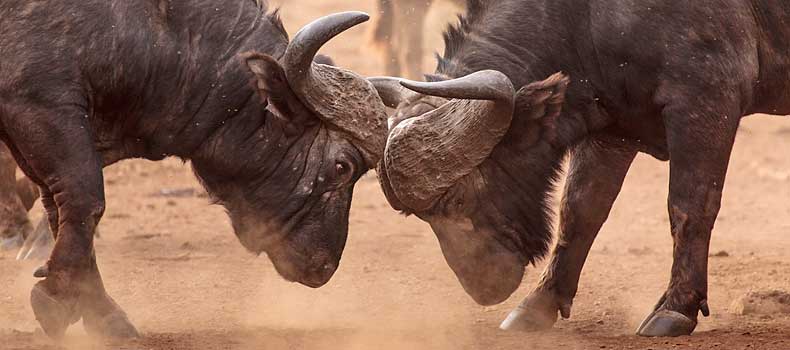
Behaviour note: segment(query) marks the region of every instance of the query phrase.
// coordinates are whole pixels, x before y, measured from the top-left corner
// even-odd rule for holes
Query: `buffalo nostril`
[[[307,273],[302,281],[302,283],[310,287],[317,288],[323,285],[328,282],[332,275],[333,275],[337,265],[333,263],[329,262],[328,263],[318,264],[306,271]]]

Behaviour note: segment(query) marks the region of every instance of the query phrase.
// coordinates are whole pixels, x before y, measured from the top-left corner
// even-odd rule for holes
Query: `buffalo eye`
[[[342,162],[337,162],[335,165],[337,175],[340,176],[341,176],[347,172],[348,170],[348,166]]]
[[[334,166],[335,176],[336,179],[339,184],[344,184],[351,180],[353,174],[353,170],[351,164],[345,161],[337,161]]]

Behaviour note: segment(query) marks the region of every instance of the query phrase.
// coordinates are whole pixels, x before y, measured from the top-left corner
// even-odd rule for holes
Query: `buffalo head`
[[[319,287],[329,280],[338,266],[346,240],[352,193],[356,181],[379,161],[386,141],[386,110],[373,85],[355,73],[327,64],[332,62],[316,54],[320,47],[334,36],[368,19],[368,15],[358,12],[348,12],[328,16],[309,24],[298,32],[279,59],[257,52],[242,53],[242,60],[251,73],[258,97],[245,112],[254,118],[230,118],[217,133],[226,133],[216,138],[216,143],[208,146],[215,155],[210,162],[194,162],[196,172],[214,198],[226,207],[237,236],[245,248],[257,254],[266,252],[281,276],[290,281],[296,281],[311,287]]]
[[[429,223],[437,236],[444,256],[464,288],[480,304],[494,304],[504,300],[520,285],[526,265],[545,254],[548,237],[541,237],[546,227],[532,227],[529,216],[544,216],[545,205],[537,204],[540,213],[531,212],[529,196],[521,196],[522,192],[529,192],[529,184],[519,180],[528,173],[515,173],[509,163],[519,163],[531,149],[537,139],[548,134],[559,111],[568,81],[564,75],[557,74],[544,81],[530,84],[516,92],[509,78],[500,72],[488,70],[478,72],[456,79],[430,78],[439,81],[424,83],[392,78],[371,78],[385,103],[397,110],[389,120],[389,133],[385,152],[378,169],[380,182],[389,202],[395,209],[414,214]],[[518,124],[528,128],[513,129],[514,119],[521,119]],[[547,183],[553,179],[542,179]]]

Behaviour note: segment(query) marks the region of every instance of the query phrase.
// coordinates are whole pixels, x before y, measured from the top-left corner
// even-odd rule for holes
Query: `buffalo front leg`
[[[740,117],[739,108],[721,109],[710,108],[708,112],[700,114],[689,108],[666,106],[664,112],[670,156],[670,186],[668,202],[671,230],[674,243],[671,277],[668,287],[653,311],[638,328],[637,334],[643,336],[677,336],[691,334],[696,327],[699,310],[705,316],[710,315],[707,300],[707,275],[709,244],[714,223],[718,214],[730,155]],[[728,98],[714,101],[737,101],[737,99]]]
[[[4,125],[11,141],[23,159],[23,168],[36,183],[42,184],[41,196],[55,239],[55,243],[48,261],[35,272],[35,276],[43,279],[36,284],[31,292],[31,304],[37,320],[48,335],[56,339],[62,337],[68,326],[83,317],[88,330],[112,337],[128,337],[137,335],[136,330],[128,320],[125,314],[105,291],[96,263],[93,244],[94,231],[104,211],[104,194],[101,157],[95,150],[86,112],[72,107],[65,107],[54,110],[41,110],[26,105],[13,119],[4,120]],[[40,129],[38,133],[19,131],[32,126]]]
[[[53,338],[60,338],[68,326],[82,317],[88,331],[104,336],[118,338],[136,337],[138,333],[124,312],[106,292],[97,266],[93,243],[94,232],[104,210],[103,182],[98,155],[90,148],[75,147],[74,151],[60,158],[63,162],[78,161],[86,167],[53,168],[59,175],[43,175],[48,191],[41,198],[49,214],[52,230],[55,234],[55,243],[48,261],[36,271],[35,277],[45,278],[36,284],[31,293],[31,303],[37,319],[46,333]],[[34,171],[39,169],[33,164]]]
[[[18,195],[17,190],[16,172],[17,164],[11,152],[4,143],[0,142],[0,250],[11,250],[20,248],[32,227],[27,215],[27,210],[22,200]]]
[[[622,145],[596,140],[590,140],[577,146],[571,154],[569,170],[561,206],[558,242],[555,246],[550,260],[538,285],[518,307],[510,313],[499,327],[505,330],[531,331],[550,328],[556,322],[558,313],[564,318],[570,317],[571,306],[576,293],[581,272],[589,251],[598,232],[607,218],[614,202],[619,193],[626,174],[635,156],[636,151]]]

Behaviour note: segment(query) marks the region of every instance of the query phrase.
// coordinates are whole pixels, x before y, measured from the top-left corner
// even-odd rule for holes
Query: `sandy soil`
[[[102,238],[97,240],[97,255],[108,290],[127,311],[145,337],[129,343],[110,343],[88,338],[79,324],[72,326],[62,347],[75,349],[523,349],[790,349],[790,314],[772,313],[734,314],[739,300],[750,291],[790,290],[790,153],[790,118],[756,116],[746,120],[737,141],[711,251],[728,253],[710,260],[710,303],[713,315],[703,320],[694,336],[669,339],[644,339],[631,335],[668,283],[672,247],[666,210],[667,165],[642,155],[638,158],[611,215],[594,246],[584,272],[571,320],[559,322],[552,332],[529,334],[499,332],[498,323],[533,287],[543,266],[531,269],[520,290],[507,302],[493,307],[478,307],[463,291],[442,257],[436,240],[425,223],[398,215],[388,207],[372,173],[358,183],[352,210],[349,240],[340,269],[328,285],[316,290],[288,283],[279,278],[267,258],[249,255],[237,241],[221,208],[208,204],[188,166],[174,159],[161,162],[127,161],[106,169],[108,208],[102,223]],[[0,253],[0,349],[58,349],[38,329],[27,299],[37,264],[15,261],[11,253]],[[365,46],[365,29],[356,29],[330,44],[326,51],[339,63],[365,74],[380,74],[378,62]],[[372,0],[290,1],[281,6],[284,19],[290,32],[319,15],[346,9],[372,10]],[[444,8],[430,16],[435,23],[443,21],[451,9]],[[438,28],[428,42],[440,48]],[[161,196],[163,190],[177,192],[180,196]]]

